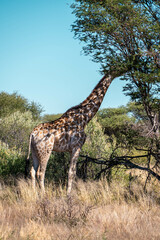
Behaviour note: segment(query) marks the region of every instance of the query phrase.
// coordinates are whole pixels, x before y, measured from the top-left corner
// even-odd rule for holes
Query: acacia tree
[[[160,84],[160,4],[159,0],[88,0],[75,0],[74,4],[71,6],[76,19],[72,26],[72,30],[77,38],[84,43],[83,51],[87,55],[91,55],[93,60],[101,64],[101,72],[108,73],[120,72],[124,73],[122,79],[127,81],[124,91],[138,104],[143,105],[148,121],[147,126],[148,132],[146,136],[151,139],[149,147],[150,152],[156,161],[156,168],[160,162],[160,97],[159,99]]]

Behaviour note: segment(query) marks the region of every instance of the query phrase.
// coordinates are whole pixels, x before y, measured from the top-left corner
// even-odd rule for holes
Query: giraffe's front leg
[[[70,167],[69,169],[68,178],[68,182],[67,195],[70,195],[73,183],[74,179],[75,181],[76,171],[76,166],[77,160],[79,156],[81,148],[79,147],[74,149],[73,149],[71,153]]]

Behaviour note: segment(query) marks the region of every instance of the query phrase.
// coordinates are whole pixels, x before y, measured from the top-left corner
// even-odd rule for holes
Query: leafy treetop
[[[27,111],[30,111],[32,114],[33,119],[35,120],[39,118],[42,112],[43,111],[41,105],[34,102],[32,102],[30,103],[27,99],[16,93],[10,94],[5,92],[1,92],[0,95],[0,118],[10,115],[15,112],[18,111],[23,113]]]

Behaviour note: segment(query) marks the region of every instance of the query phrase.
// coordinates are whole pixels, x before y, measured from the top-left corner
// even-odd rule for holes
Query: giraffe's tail
[[[31,144],[32,134],[30,134],[29,141],[28,155],[26,159],[25,170],[25,178],[27,178],[29,174],[29,170],[30,158]]]

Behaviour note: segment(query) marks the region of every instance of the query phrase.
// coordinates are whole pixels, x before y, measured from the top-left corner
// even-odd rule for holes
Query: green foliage
[[[69,165],[70,161],[70,157],[68,153],[58,153],[54,152],[56,153],[52,153],[49,161],[47,166],[46,173],[46,177],[47,181],[52,182],[54,181],[55,184],[60,184],[58,183],[65,184],[67,183],[68,175]]]
[[[16,177],[20,176],[24,174],[25,164],[25,157],[15,149],[9,149],[5,143],[0,142],[0,174],[1,178],[6,179],[6,181],[8,177],[12,176]]]
[[[106,136],[105,136],[101,126],[98,122],[96,115],[89,123],[86,128],[85,130],[87,137],[86,141],[82,149],[82,153],[91,157],[97,158],[101,158],[106,156],[109,149],[107,147],[106,140]]]
[[[18,94],[17,93],[9,94],[5,92],[1,92],[0,95],[0,118],[2,118],[14,113],[15,112],[19,111],[19,112],[23,113],[27,111],[30,111],[32,114],[33,119],[36,120],[39,118],[40,118],[40,114],[42,113],[42,107],[34,102],[29,103],[29,101],[25,98]]]
[[[131,123],[135,122],[135,118],[129,116],[128,113],[128,109],[125,107],[120,107],[118,108],[111,108],[103,109],[98,112],[99,120],[101,124],[105,130],[105,133],[108,135],[114,134],[115,136],[125,128],[127,127],[125,126]]]
[[[23,113],[22,113],[19,111],[17,111],[6,117],[1,118],[0,121],[0,139],[4,142],[11,148],[15,147],[16,148],[24,151],[28,145],[28,140],[30,132],[37,123],[33,120],[32,113],[28,111]]]
[[[127,108],[128,112],[133,116],[134,119],[135,117],[136,121],[144,121],[148,120],[148,118],[143,106],[144,105],[134,102],[130,102],[127,104]]]
[[[111,144],[111,148],[113,149],[121,147],[130,149],[134,145],[132,144],[136,142],[133,140],[133,136],[137,136],[136,131],[133,130],[132,127],[136,120],[135,117],[132,116],[128,114],[129,111],[127,107],[121,107],[117,108],[113,108],[103,109],[98,112],[98,119],[104,130],[104,133],[108,136],[108,140]]]
[[[124,1],[114,0],[107,0],[103,1],[99,0],[76,0],[74,5],[72,3],[73,14],[77,17],[72,27],[76,37],[85,42],[84,53],[93,55],[93,60],[100,63],[105,72],[109,68],[113,69],[116,67],[130,69],[130,67],[137,69],[141,71],[148,70],[156,67],[155,65],[159,63],[154,60],[153,54],[158,52],[160,46],[159,33],[160,29],[159,18],[159,4],[155,1],[138,1],[128,0]]]

